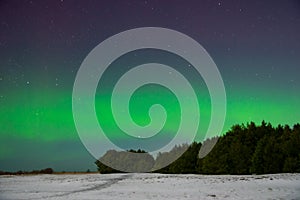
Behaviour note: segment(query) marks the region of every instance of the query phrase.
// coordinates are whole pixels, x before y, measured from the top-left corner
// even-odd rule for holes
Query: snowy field
[[[155,174],[112,174],[108,175],[92,174],[84,174],[80,175],[36,175],[14,176],[0,176],[0,200],[37,199],[62,199],[76,199],[80,200],[97,199],[109,200],[110,199],[130,199],[134,200],[151,199],[212,199],[300,199],[300,174],[253,175],[245,176],[234,176],[230,175],[220,176],[192,175],[177,175]]]

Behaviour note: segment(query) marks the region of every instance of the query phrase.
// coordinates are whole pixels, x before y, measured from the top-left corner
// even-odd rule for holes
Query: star
[[[273,77],[272,76],[271,74],[268,74],[268,77],[269,79]]]
[[[58,77],[56,77],[55,80],[55,86],[57,87],[59,85],[58,81]]]

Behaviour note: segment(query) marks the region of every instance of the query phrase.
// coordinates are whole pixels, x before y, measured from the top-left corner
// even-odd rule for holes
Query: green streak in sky
[[[26,91],[17,91],[18,94],[11,92],[1,101],[1,117],[0,115],[1,132],[0,137],[5,136],[14,136],[24,138],[29,138],[43,140],[55,140],[78,139],[72,116],[71,97],[71,92],[57,92],[53,91],[47,96],[39,95],[44,92],[37,90],[28,97]],[[298,112],[300,105],[300,95],[291,96],[280,94],[272,94],[264,93],[258,94],[253,90],[245,91],[227,91],[227,115],[223,133],[224,133],[234,124],[251,122],[259,123],[263,120],[270,122],[275,125],[280,124],[287,124],[292,125],[300,122],[300,112]],[[148,106],[155,100],[162,99],[164,104],[168,104],[167,109],[173,111],[177,111],[177,105],[172,96],[165,95],[160,91],[150,99],[142,100],[142,93],[137,93],[132,98],[132,102],[130,108],[133,119],[139,124],[144,125],[149,122],[147,111]],[[201,102],[201,123],[208,123],[210,116],[210,106],[209,102]],[[171,121],[166,131],[171,132],[176,131],[177,125],[177,121]],[[113,132],[115,129],[109,121],[103,118],[102,123]],[[101,100],[96,96],[96,107],[101,108]],[[195,139],[199,140],[202,138],[201,134]],[[146,104],[141,104],[140,101],[145,101]],[[199,132],[201,133],[201,127]]]
[[[0,138],[15,137],[44,141],[54,141],[79,140],[73,120],[72,109],[72,88],[46,88],[42,85],[32,85],[21,87],[15,90],[7,90],[4,97],[0,99],[0,109],[1,107],[0,120],[1,127],[0,134]],[[133,57],[126,55],[115,61],[108,69],[100,80],[95,98],[95,107],[99,122],[105,131],[111,139],[118,143],[123,143],[132,139],[122,133],[115,122],[110,109],[110,104],[111,92],[114,85],[121,76],[132,67],[151,62],[160,63],[171,66],[185,76],[190,82],[193,87],[198,98],[200,113],[200,120],[199,129],[195,141],[202,141],[204,137],[210,121],[211,109],[210,97],[204,82],[199,74],[189,66],[187,61],[171,54],[165,53],[162,55],[152,51],[144,52],[136,51]],[[300,105],[300,93],[291,88],[281,89],[278,91],[271,87],[270,83],[252,83],[249,87],[246,83],[236,84],[228,88],[225,81],[225,86],[227,94],[227,116],[222,134],[229,130],[232,125],[250,122],[261,123],[262,119],[273,124],[273,125],[284,124],[292,125],[300,122],[300,112],[298,112]],[[131,116],[136,123],[143,126],[149,124],[150,120],[148,113],[150,107],[154,104],[161,104],[165,109],[168,115],[166,123],[161,133],[162,139],[160,145],[168,141],[176,134],[180,120],[180,108],[177,100],[173,93],[166,88],[155,84],[142,86],[135,92],[131,98],[129,108]],[[86,119],[85,123],[89,124],[89,119]],[[129,146],[133,144],[128,142]]]
[[[1,108],[2,112],[1,121],[2,126],[1,135],[5,135],[18,136],[27,138],[47,140],[73,139],[75,131],[72,114],[72,105],[70,93],[64,92],[65,93],[52,91],[47,95],[42,95],[45,91],[35,91],[28,95],[28,91],[24,91],[18,91],[18,96],[15,93],[7,94],[5,103],[4,101]]]

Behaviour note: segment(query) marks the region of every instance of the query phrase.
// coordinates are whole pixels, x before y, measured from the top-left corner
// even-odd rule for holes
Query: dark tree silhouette
[[[199,159],[199,150],[202,145],[205,149],[205,144],[214,140],[215,138],[205,141],[203,145],[200,143],[195,142],[190,145],[182,145],[176,146],[169,152],[159,153],[154,163],[153,157],[148,154],[146,159],[140,161],[134,157],[129,157],[115,151],[108,151],[104,157],[106,159],[117,160],[121,166],[126,159],[136,159],[136,165],[134,169],[138,172],[144,169],[150,170],[161,173],[190,173],[213,174],[256,174],[279,173],[285,172],[288,173],[300,172],[300,124],[295,124],[292,129],[288,126],[283,126],[279,125],[275,128],[270,124],[263,121],[259,126],[252,122],[246,125],[235,125],[224,135],[218,138],[218,141],[210,153],[203,158]],[[108,173],[119,172],[108,167],[97,161],[98,168],[101,173]],[[177,160],[167,166],[166,165],[171,160],[179,155],[181,155]],[[130,150],[130,152],[139,153],[146,153],[141,150]],[[186,150],[182,155],[180,154]]]

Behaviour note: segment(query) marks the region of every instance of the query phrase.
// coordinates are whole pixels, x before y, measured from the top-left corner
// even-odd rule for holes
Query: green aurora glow
[[[90,3],[83,2],[53,1],[38,2],[34,1],[15,2],[7,1],[0,4],[1,27],[0,36],[0,170],[12,171],[17,170],[28,170],[51,167],[57,170],[80,170],[95,169],[94,159],[87,151],[81,142],[74,124],[72,110],[72,90],[77,70],[88,53],[97,45],[108,37],[131,28],[150,26],[164,27],[176,30],[188,35],[203,45],[218,67],[223,79],[227,96],[227,113],[222,135],[235,124],[254,122],[259,124],[263,119],[273,125],[284,124],[292,125],[300,122],[300,81],[299,76],[300,70],[300,25],[299,4],[294,1],[272,1],[272,10],[268,1],[254,1],[242,2],[238,5],[234,2],[225,2],[220,5],[216,2],[206,1],[190,1],[189,3],[161,1],[149,1],[147,5],[142,1],[128,3],[123,1],[113,3],[102,1]],[[189,65],[187,61],[165,52],[148,50],[136,51],[122,57],[112,64],[101,81],[105,85],[98,85],[95,101],[99,122],[114,140],[127,142],[128,137],[123,137],[112,118],[109,105],[111,88],[121,75],[133,66],[152,62],[161,63],[172,67],[185,76],[194,88],[199,101],[200,115],[199,130],[195,140],[201,142],[209,125],[211,114],[211,105],[209,93],[203,80]],[[148,108],[155,103],[163,104],[168,114],[167,123],[163,130],[164,138],[161,143],[168,141],[177,131],[180,113],[178,102],[172,93],[165,88],[153,84],[141,88],[133,94],[129,107],[133,119],[137,124],[144,125],[149,123]]]

